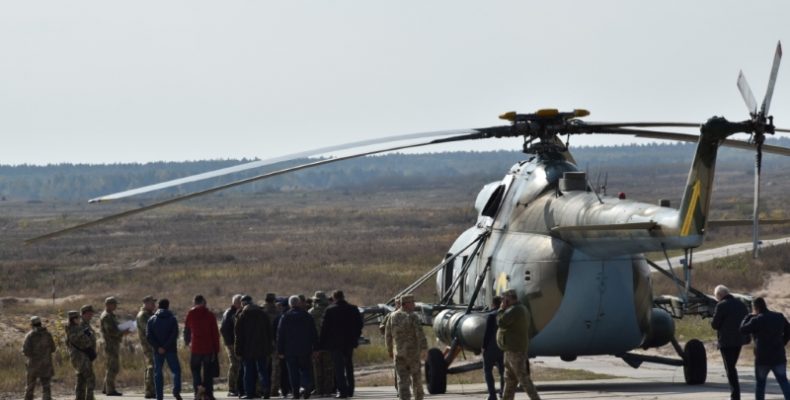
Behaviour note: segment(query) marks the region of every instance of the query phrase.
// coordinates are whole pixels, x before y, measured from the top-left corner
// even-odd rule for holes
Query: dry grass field
[[[25,238],[138,205],[132,202],[87,207],[83,204],[0,202],[0,362],[0,392],[12,398],[23,389],[23,358],[17,349],[31,313],[44,317],[52,331],[62,336],[61,322],[65,311],[89,303],[99,306],[104,298],[113,294],[121,300],[119,312],[122,319],[131,318],[139,306],[139,299],[148,294],[169,298],[176,314],[183,318],[195,293],[206,295],[210,307],[219,314],[234,293],[249,293],[260,300],[267,291],[284,295],[342,288],[353,303],[369,305],[384,301],[439,261],[458,234],[474,222],[473,200],[479,186],[412,190],[303,192],[213,196],[81,232],[39,244],[27,246],[21,243]],[[730,282],[732,289],[748,291],[759,289],[770,272],[778,270],[773,262],[748,264],[745,259],[710,267],[698,267],[694,282],[707,291],[720,281]],[[139,346],[136,337],[130,336],[124,342],[120,388],[141,386]],[[365,331],[374,344],[361,348],[356,357],[360,366],[374,366],[386,359],[378,332]],[[730,214],[743,202],[740,192],[745,184],[737,179],[730,190],[724,185],[714,205]],[[56,355],[56,390],[66,393],[73,384],[73,375],[62,347]],[[713,231],[711,244],[748,240],[748,229]],[[635,183],[625,187],[631,197],[656,196],[656,187],[641,188]],[[767,192],[775,214],[787,214],[775,195],[786,188],[771,186]],[[430,302],[435,298],[430,283],[416,292],[419,298]],[[787,250],[780,250],[776,262],[787,270]],[[787,234],[786,228],[767,228],[765,234]],[[103,375],[103,356],[96,363],[97,376]],[[667,288],[657,283],[657,293]]]

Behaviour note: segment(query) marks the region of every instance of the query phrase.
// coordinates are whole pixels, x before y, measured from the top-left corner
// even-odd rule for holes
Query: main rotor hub
[[[524,136],[524,152],[532,154],[555,153],[567,151],[567,147],[555,136],[567,132],[574,123],[576,118],[588,116],[590,112],[584,109],[575,109],[569,112],[561,112],[557,109],[540,109],[533,113],[522,114],[512,111],[501,114],[498,118],[512,122],[510,136]]]

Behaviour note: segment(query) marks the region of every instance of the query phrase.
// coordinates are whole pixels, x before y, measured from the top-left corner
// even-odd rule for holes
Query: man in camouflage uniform
[[[124,333],[119,329],[117,318],[114,313],[119,301],[114,297],[108,297],[105,301],[105,310],[100,317],[100,322],[101,332],[105,342],[106,370],[104,385],[102,392],[108,396],[121,396],[122,394],[117,391],[115,385],[116,377],[119,371],[119,358],[120,346]]]
[[[411,400],[410,386],[413,391],[415,400],[422,400],[424,396],[420,371],[421,362],[427,349],[427,340],[425,336],[418,316],[414,313],[415,307],[414,297],[410,294],[401,296],[401,307],[398,311],[392,312],[385,328],[385,339],[389,355],[394,361],[398,390],[398,397],[402,400]]]
[[[314,361],[313,368],[315,388],[315,393],[322,397],[331,394],[334,388],[334,370],[331,358],[331,353],[326,350],[317,350]],[[313,298],[313,305],[308,312],[313,318],[317,332],[321,332],[321,328],[325,312],[329,304],[329,300],[324,291],[315,291]]]
[[[94,400],[95,377],[93,369],[93,361],[96,357],[96,336],[90,324],[90,322],[94,315],[94,308],[90,305],[83,305],[79,313],[75,311],[68,311],[69,322],[66,328],[67,332],[67,345],[69,350],[71,362],[77,376],[77,380],[75,388],[76,396],[76,400]]]
[[[54,374],[54,370],[52,362],[52,354],[55,350],[55,344],[52,336],[42,324],[39,317],[35,316],[31,318],[32,330],[25,335],[22,351],[27,359],[26,365],[27,373],[27,384],[25,394],[25,400],[32,400],[34,397],[34,392],[36,380],[40,380],[42,388],[42,399],[47,400],[51,400],[51,378]]]
[[[271,372],[271,396],[275,396],[279,395],[281,379],[280,368],[280,360],[277,354],[275,345],[273,348],[273,353],[271,359],[270,374]],[[277,298],[275,293],[266,293],[264,300],[264,304],[261,306],[264,312],[269,318],[270,321],[274,324],[280,314],[276,302]],[[276,334],[277,327],[273,325],[273,328],[272,332]]]
[[[155,398],[155,394],[153,378],[153,370],[154,366],[153,355],[153,350],[147,340],[146,333],[147,323],[156,309],[156,299],[152,296],[147,296],[142,300],[143,304],[136,317],[136,328],[144,357],[146,366],[144,378],[145,392],[145,399],[151,399]]]
[[[520,384],[531,400],[539,400],[540,398],[536,389],[530,378],[528,368],[528,355],[530,324],[531,318],[528,310],[519,300],[515,290],[509,289],[503,295],[502,302],[497,315],[497,332],[496,339],[498,347],[504,351],[505,377],[503,400],[513,400],[515,396],[516,386]]]

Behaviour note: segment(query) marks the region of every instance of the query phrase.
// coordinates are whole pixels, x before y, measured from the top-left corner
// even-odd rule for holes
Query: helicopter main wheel
[[[705,347],[702,342],[696,339],[689,340],[684,347],[684,363],[683,367],[685,380],[688,385],[695,385],[704,384],[707,376],[707,359]]]
[[[433,348],[428,351],[425,366],[425,376],[427,388],[430,394],[442,394],[446,393],[447,381],[447,366],[442,352],[438,348]]]

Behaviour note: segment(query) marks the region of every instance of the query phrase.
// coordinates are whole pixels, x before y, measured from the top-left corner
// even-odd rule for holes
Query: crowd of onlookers
[[[196,399],[214,399],[214,379],[220,375],[219,360],[222,342],[229,360],[228,375],[228,396],[246,399],[277,396],[295,399],[333,395],[337,398],[348,398],[354,395],[353,351],[358,345],[364,323],[358,307],[346,302],[344,292],[337,290],[330,296],[319,290],[312,298],[296,295],[283,299],[267,293],[261,305],[256,304],[250,295],[234,295],[230,307],[224,311],[218,328],[216,316],[208,307],[205,297],[201,295],[194,296],[193,307],[187,312],[183,326],[183,339],[190,351],[189,364]],[[170,310],[170,300],[146,296],[135,321],[145,360],[145,398],[163,399],[165,363],[172,374],[172,395],[181,400],[181,367],[177,352],[177,340],[181,336],[178,320]],[[97,358],[96,333],[90,323],[96,313],[91,305],[85,305],[78,311],[69,311],[66,329],[66,343],[77,378],[75,392],[77,400],[94,400],[95,377],[93,373],[93,362]],[[22,351],[29,358],[26,399],[32,399],[36,382],[41,381],[44,400],[51,399],[50,383],[53,372],[51,355],[55,349],[54,341],[37,316],[31,319],[32,331],[26,336]],[[118,300],[112,297],[105,299],[105,309],[99,317],[107,363],[102,392],[107,396],[121,396],[114,385],[119,370],[118,353],[122,338],[131,329],[122,329],[114,314]]]

